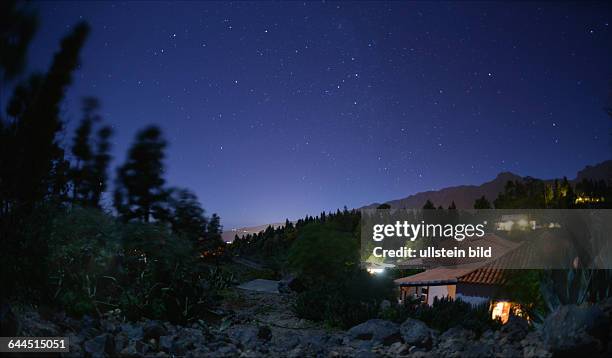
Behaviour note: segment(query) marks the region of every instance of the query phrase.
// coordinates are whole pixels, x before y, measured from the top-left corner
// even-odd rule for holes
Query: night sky
[[[535,3],[382,3],[246,3],[46,2],[36,4],[42,21],[29,55],[29,69],[46,70],[62,36],[80,19],[90,22],[93,32],[81,56],[82,64],[66,100],[64,118],[70,122],[65,140],[68,144],[76,122],[80,119],[80,97],[90,95],[101,98],[102,116],[115,127],[113,172],[123,160],[137,130],[151,123],[161,125],[170,144],[166,163],[168,184],[194,189],[208,213],[219,212],[225,228],[282,221],[345,206],[352,207],[404,197],[412,193],[459,184],[479,184],[504,171],[544,178],[574,176],[579,168],[611,158],[611,122],[605,111],[612,78],[612,6],[603,4]]]

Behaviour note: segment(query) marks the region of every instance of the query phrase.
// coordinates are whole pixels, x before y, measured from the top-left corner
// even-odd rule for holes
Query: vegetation
[[[489,329],[497,329],[501,324],[501,321],[492,319],[491,311],[487,303],[476,306],[459,300],[454,300],[449,298],[435,299],[431,306],[408,302],[401,306],[392,306],[383,313],[383,317],[393,320],[400,323],[408,318],[412,318],[420,320],[424,322],[430,327],[441,331],[442,332],[450,328],[458,326],[475,331],[478,335]]]
[[[61,147],[60,138],[65,124],[60,111],[65,92],[79,63],[79,54],[89,33],[89,25],[82,23],[75,26],[62,41],[48,71],[43,74],[33,74],[16,84],[6,110],[8,117],[0,117],[0,279],[4,283],[2,300],[60,307],[77,316],[85,314],[98,315],[109,309],[119,308],[129,320],[145,317],[184,322],[194,320],[208,309],[217,291],[225,289],[234,278],[207,259],[213,256],[216,260],[222,252],[220,217],[214,214],[208,219],[194,194],[185,189],[165,188],[163,160],[166,143],[160,129],[152,126],[139,132],[124,165],[118,171],[115,202],[119,218],[103,210],[102,196],[107,189],[111,128],[102,124],[102,118],[98,115],[99,101],[93,98],[83,99],[83,117],[76,129],[70,148]],[[36,27],[36,16],[23,4],[9,1],[2,4],[3,19],[10,14],[0,31],[2,86],[20,76],[28,46]]]

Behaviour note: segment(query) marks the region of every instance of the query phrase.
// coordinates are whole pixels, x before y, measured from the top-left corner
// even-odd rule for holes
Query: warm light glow
[[[510,315],[510,311],[512,304],[511,302],[505,301],[499,301],[495,303],[493,303],[492,314],[492,318],[495,319],[499,318],[504,325],[508,320]]]
[[[367,272],[371,274],[382,274],[384,272],[384,268],[367,268]]]
[[[604,202],[606,198],[600,197],[580,196],[579,196],[575,199],[575,203],[577,204],[588,203],[597,203]]]

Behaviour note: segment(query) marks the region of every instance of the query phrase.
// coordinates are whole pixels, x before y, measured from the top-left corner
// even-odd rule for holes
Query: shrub
[[[162,225],[139,223],[123,223],[98,210],[75,207],[58,213],[44,229],[49,249],[47,283],[53,302],[63,307],[68,313],[78,316],[85,314],[97,315],[109,309],[119,308],[128,319],[135,320],[144,317],[184,323],[194,320],[205,312],[212,303],[216,291],[227,287],[234,280],[232,276],[217,268],[211,269],[198,258],[190,240],[172,234],[168,228]]]
[[[323,282],[299,294],[294,305],[294,310],[299,317],[316,321],[324,321],[328,324],[343,328],[348,328],[372,318],[377,317],[381,303],[384,299],[392,299],[393,293],[393,284],[390,279],[383,277],[373,277],[363,270],[357,270],[348,274],[345,278],[331,282]]]
[[[48,262],[49,271],[47,283],[52,293],[52,298],[70,313],[79,316],[86,313],[94,313],[113,303],[105,302],[105,298],[113,295],[109,288],[109,278],[117,273],[121,251],[120,228],[112,218],[97,210],[91,209],[74,208],[58,214],[47,229],[49,251]]]
[[[453,327],[460,326],[472,330],[478,334],[490,329],[498,329],[501,324],[499,320],[492,319],[489,303],[485,303],[475,306],[461,300],[455,300],[451,298],[445,297],[440,299],[436,298],[431,306],[427,305],[417,304],[410,302],[401,306],[396,306],[384,312],[385,317],[400,323],[408,318],[412,318],[420,320],[424,322],[430,327],[439,330],[443,332]]]
[[[290,268],[297,273],[306,285],[319,285],[329,282],[342,281],[347,274],[355,270],[358,262],[358,241],[352,234],[338,230],[334,224],[313,223],[306,226],[302,229],[299,236],[290,249],[288,260]]]

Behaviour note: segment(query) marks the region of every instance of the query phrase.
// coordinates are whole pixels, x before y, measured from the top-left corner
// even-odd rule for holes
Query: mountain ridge
[[[453,200],[457,208],[462,209],[469,209],[473,208],[474,201],[484,195],[491,202],[497,198],[498,194],[503,191],[506,183],[510,180],[522,180],[528,177],[519,175],[508,171],[504,171],[497,174],[493,180],[477,185],[473,185],[467,184],[448,187],[437,190],[432,190],[423,192],[419,192],[400,199],[396,199],[384,202],[394,208],[422,208],[427,200],[432,201],[436,207],[440,205],[447,208]],[[584,179],[601,180],[612,180],[612,160],[607,160],[594,165],[587,165],[576,173],[576,177],[569,182],[576,183]],[[272,225],[275,227],[283,225],[285,223],[276,223],[235,229],[223,232],[223,237],[224,241],[229,242],[233,239],[235,234],[241,234],[245,235],[249,233],[253,234],[264,230],[267,226]],[[358,209],[371,209],[377,207],[383,203],[371,203]],[[542,179],[549,182],[555,179]]]

